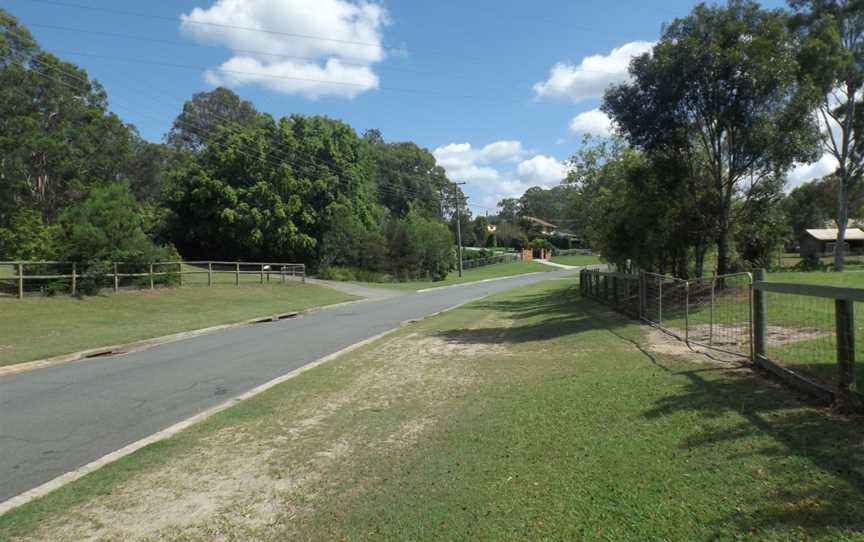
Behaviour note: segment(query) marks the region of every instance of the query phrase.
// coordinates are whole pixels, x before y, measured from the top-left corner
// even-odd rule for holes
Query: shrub
[[[52,259],[54,252],[54,240],[56,229],[43,224],[40,212],[33,210],[23,210],[12,216],[8,228],[0,228],[0,260],[43,260]]]

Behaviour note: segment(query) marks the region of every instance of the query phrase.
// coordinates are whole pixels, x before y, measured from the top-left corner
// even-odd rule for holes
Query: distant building
[[[807,229],[800,242],[800,247],[799,251],[801,256],[805,257],[823,254],[833,253],[837,241],[838,229],[834,228],[827,228],[823,229]],[[847,228],[845,234],[844,252],[848,253],[864,253],[864,231],[858,228]]]
[[[552,235],[557,231],[559,227],[549,222],[530,216],[526,216],[525,219],[533,225],[538,228],[543,235]]]

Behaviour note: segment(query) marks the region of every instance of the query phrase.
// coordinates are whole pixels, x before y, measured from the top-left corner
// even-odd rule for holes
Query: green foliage
[[[0,260],[41,260],[52,259],[54,252],[54,244],[55,228],[43,224],[40,214],[34,210],[22,210],[11,217],[8,227],[4,228],[0,227]]]
[[[411,210],[404,220],[392,220],[387,226],[388,251],[392,274],[403,280],[429,278],[442,281],[455,266],[455,256],[453,250],[453,238],[449,229],[441,222],[426,218],[416,211]]]
[[[527,247],[528,243],[528,238],[524,230],[514,223],[504,222],[499,222],[496,226],[496,230],[495,234],[498,246],[507,247],[517,250],[521,250]]]
[[[258,122],[258,112],[250,102],[241,100],[233,91],[224,87],[218,87],[211,91],[197,93],[183,105],[183,109],[175,120],[171,129],[165,137],[169,146],[179,151],[199,152],[207,147],[211,137],[221,128],[236,128],[241,129],[253,127]]]
[[[58,239],[58,250],[62,259],[81,262],[104,261],[137,262],[149,262],[165,260],[176,254],[170,249],[158,246],[146,235],[142,218],[138,211],[138,204],[130,194],[126,183],[115,183],[107,186],[93,189],[85,200],[65,210],[60,217],[61,233]]]
[[[665,28],[661,39],[651,53],[635,58],[630,68],[632,81],[610,89],[605,96],[603,110],[610,115],[630,144],[657,157],[679,161],[685,168],[684,175],[693,181],[705,179],[706,207],[714,211],[709,220],[715,227],[719,273],[728,272],[733,201],[746,196],[746,189],[758,183],[767,182],[786,171],[796,162],[807,162],[817,159],[819,134],[811,112],[815,102],[811,87],[799,84],[800,67],[796,55],[797,40],[786,29],[787,19],[782,12],[762,10],[754,1],[733,0],[726,6],[697,6],[689,16],[675,20]]]

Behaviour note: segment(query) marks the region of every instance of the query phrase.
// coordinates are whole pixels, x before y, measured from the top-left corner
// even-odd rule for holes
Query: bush
[[[55,228],[43,224],[40,212],[33,210],[23,210],[12,216],[8,228],[0,228],[0,260],[47,260],[52,258],[54,254],[54,238],[56,233]]]
[[[412,210],[404,219],[394,220],[389,223],[387,229],[388,250],[391,274],[402,280],[429,278],[436,281],[445,279],[448,274],[456,266],[452,234],[447,226],[442,222],[427,218]]]

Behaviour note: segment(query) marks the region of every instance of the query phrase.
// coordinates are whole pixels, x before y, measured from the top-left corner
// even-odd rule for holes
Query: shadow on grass
[[[725,459],[734,462],[750,456],[760,455],[770,460],[772,474],[791,481],[785,487],[760,501],[757,512],[750,514],[736,514],[724,520],[735,524],[743,532],[753,532],[764,529],[807,529],[809,534],[836,529],[861,534],[864,529],[864,433],[860,420],[845,419],[806,405],[790,391],[763,381],[749,373],[729,373],[722,378],[710,379],[703,376],[704,369],[675,372],[689,380],[682,392],[659,399],[645,415],[649,418],[658,418],[681,412],[694,413],[706,418],[718,418],[734,411],[745,420],[732,427],[714,429],[704,423],[682,440],[680,448],[712,447],[721,443],[748,439],[758,434],[770,437],[773,444]],[[805,476],[789,471],[790,458],[802,459],[821,470],[826,476]],[[754,477],[752,484],[759,484],[758,477]]]
[[[527,294],[514,298],[474,303],[464,309],[481,313],[492,312],[502,312],[516,325],[500,327],[486,327],[479,329],[459,329],[440,332],[439,336],[447,341],[460,344],[512,344],[551,340],[584,332],[602,329],[608,330],[628,325],[627,320],[580,296],[578,292],[579,287],[575,286],[563,292],[559,290],[534,294]]]
[[[469,309],[479,312],[500,311],[516,323],[510,327],[451,330],[439,333],[447,341],[481,344],[512,344],[555,339],[594,330],[605,330],[637,348],[648,361],[672,376],[687,378],[687,383],[680,392],[660,398],[643,413],[646,418],[658,418],[681,413],[711,419],[737,413],[743,420],[734,425],[694,423],[691,430],[682,436],[681,449],[705,448],[709,450],[720,444],[768,436],[770,443],[724,459],[730,463],[761,455],[771,465],[764,475],[772,477],[782,488],[766,495],[759,495],[759,473],[747,482],[750,495],[758,495],[759,500],[752,514],[736,513],[724,518],[724,524],[734,524],[739,532],[755,534],[762,530],[806,529],[808,535],[835,535],[837,530],[858,535],[864,533],[864,430],[860,420],[841,418],[809,405],[790,391],[765,381],[749,372],[734,371],[727,367],[706,365],[687,366],[651,352],[637,339],[620,330],[631,322],[610,312],[606,307],[585,299],[573,288],[562,295],[559,291],[524,295],[514,298],[473,304]],[[824,474],[814,476],[812,469],[802,473],[789,471],[802,461],[815,467]],[[749,444],[743,442],[739,449],[746,450]]]

